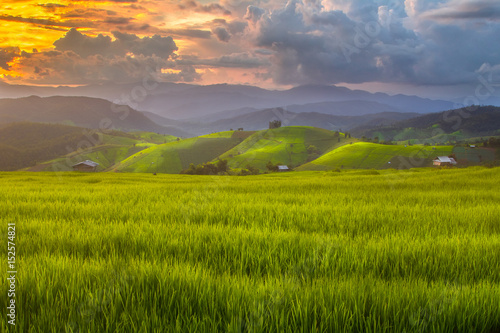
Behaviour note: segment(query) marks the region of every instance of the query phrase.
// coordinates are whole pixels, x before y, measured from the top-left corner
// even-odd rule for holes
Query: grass
[[[447,170],[419,169],[405,171],[381,170],[372,175],[365,171],[284,173],[247,177],[219,177],[176,175],[49,173],[0,173],[0,210],[5,233],[7,223],[16,222],[17,271],[16,300],[18,318],[14,331],[29,332],[405,332],[497,332],[500,327],[500,225],[498,219],[500,215],[500,169],[474,168]],[[0,327],[6,332],[6,316],[0,316]],[[5,309],[8,297],[0,297],[0,306]],[[1,284],[0,293],[7,295],[7,284]],[[7,253],[5,245],[1,250],[4,259]]]
[[[228,160],[228,165],[232,168],[244,168],[249,164],[263,171],[266,171],[266,164],[270,161],[275,164],[277,163],[296,166],[305,163],[310,156],[306,150],[310,145],[314,145],[322,153],[328,151],[333,145],[337,144],[337,138],[334,137],[334,133],[330,131],[322,129],[304,126],[289,126],[277,129],[260,131],[250,136],[240,144],[232,149],[221,155],[220,158]]]
[[[297,168],[297,170],[303,171],[312,170],[329,170],[339,168],[373,169],[396,168],[402,168],[423,167],[432,165],[432,159],[438,156],[447,156],[452,153],[453,146],[439,146],[435,147],[427,146],[420,146],[386,145],[363,142],[346,144],[323,155],[317,159],[312,161]]]
[[[240,138],[233,138],[231,133],[225,133],[219,133],[177,141],[148,148],[127,158],[113,166],[113,171],[128,172],[156,172],[177,174],[182,170],[188,168],[191,162],[196,165],[209,162],[238,144],[244,139]]]

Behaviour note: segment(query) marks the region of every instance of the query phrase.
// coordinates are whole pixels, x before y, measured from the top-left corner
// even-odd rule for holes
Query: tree
[[[259,174],[259,169],[253,166],[249,165],[247,165],[246,168],[252,175],[256,175]]]
[[[216,165],[218,174],[219,173],[223,173],[228,171],[228,161],[226,160],[219,160]]]
[[[320,153],[319,149],[315,146],[313,145],[309,145],[307,148],[307,153],[310,154],[320,154]]]
[[[269,122],[269,129],[271,129],[280,128],[282,124],[280,120],[274,120]]]
[[[271,172],[277,172],[278,170],[278,166],[279,164],[274,165],[270,160],[266,165],[266,168]]]

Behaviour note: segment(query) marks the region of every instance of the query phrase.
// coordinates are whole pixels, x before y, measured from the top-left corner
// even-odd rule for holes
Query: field
[[[417,146],[392,145],[385,145],[363,142],[358,143],[348,144],[338,148],[328,153],[309,163],[300,166],[297,170],[301,171],[320,170],[329,170],[339,168],[354,169],[368,169],[372,168],[377,169],[393,168],[402,169],[414,167],[423,167],[432,165],[432,159],[438,156],[447,156],[452,153],[453,146],[439,146],[435,147],[419,145]]]
[[[325,172],[302,172],[242,177],[134,174],[28,173],[0,173],[0,205],[3,241],[7,243],[7,223],[16,223],[17,308],[15,332],[488,332],[500,332],[500,322],[500,169],[475,168],[440,170],[428,169]],[[1,332],[7,331],[6,315],[0,317]],[[1,283],[0,294],[7,295],[8,284]],[[8,299],[0,296],[0,307],[6,309]],[[7,248],[4,244],[1,258],[7,258]]]
[[[177,174],[182,170],[188,168],[191,163],[196,165],[209,162],[225,152],[243,141],[242,137],[234,137],[234,131],[228,131],[192,138],[182,140],[154,146],[137,153],[120,162],[113,166],[113,171],[128,172],[156,172]]]
[[[261,171],[266,171],[266,164],[270,161],[274,163],[297,166],[305,163],[310,156],[307,151],[307,148],[312,145],[318,149],[319,155],[335,147],[338,143],[338,138],[335,138],[332,131],[312,127],[302,126],[290,126],[276,129],[259,131],[248,138],[237,146],[220,156],[220,159],[228,159],[228,165],[232,168],[244,168],[249,164],[257,168]],[[345,139],[341,138],[342,144],[345,144]]]

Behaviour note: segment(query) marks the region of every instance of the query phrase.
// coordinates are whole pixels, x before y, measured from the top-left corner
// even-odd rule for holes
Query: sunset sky
[[[375,89],[379,87],[418,87],[421,91],[450,90],[459,86],[462,92],[473,91],[482,80],[487,82],[486,90],[497,93],[500,69],[500,3],[495,0],[322,0],[300,0],[287,2],[272,0],[169,1],[151,0],[83,0],[75,1],[3,0],[0,6],[0,80],[12,84],[57,85],[79,85],[108,82],[127,83],[141,81],[146,75],[154,75],[160,81],[206,84],[219,83],[249,84],[269,88],[284,88],[304,84],[337,84]]]

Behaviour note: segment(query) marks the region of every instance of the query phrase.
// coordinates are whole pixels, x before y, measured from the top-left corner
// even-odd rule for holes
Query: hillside
[[[77,147],[80,142],[89,142],[89,138],[84,135],[82,128],[70,126],[50,124],[22,123],[15,123],[0,127],[0,170],[5,171],[11,171],[35,165],[38,162],[51,159],[68,153],[67,147]],[[91,135],[90,140],[97,140],[99,137]]]
[[[329,170],[338,168],[341,169],[372,169],[381,169],[390,168],[405,169],[415,167],[424,167],[432,165],[432,159],[438,156],[446,156],[452,154],[453,146],[437,146],[439,147],[421,146],[386,145],[364,142],[356,142],[358,143],[348,144],[331,151],[312,161],[297,168],[296,171]]]
[[[171,142],[177,137],[148,132],[135,132],[127,133],[116,131],[111,131],[106,134],[79,127],[55,124],[29,123],[19,123],[5,124],[0,127],[0,171],[9,171],[25,169],[32,171],[67,171],[72,170],[72,165],[87,159],[94,160],[100,164],[99,169],[101,171],[135,153],[157,143]]]
[[[459,140],[476,137],[500,135],[500,107],[490,106],[480,106],[476,107],[458,109],[437,113],[428,114],[413,118],[397,122],[389,126],[379,126],[369,125],[361,126],[352,130],[353,135],[371,137],[378,136],[380,140],[394,140],[398,141],[414,139],[433,142],[443,142]]]
[[[0,99],[0,123],[7,123],[27,121],[27,122],[56,123],[95,129],[102,128],[112,128],[117,130],[130,131],[145,131],[178,136],[189,136],[189,134],[173,127],[167,127],[156,124],[140,112],[136,111],[128,106],[116,105],[106,100],[102,99],[83,97],[61,97],[61,96],[42,98],[35,96],[16,99]]]
[[[123,172],[149,172],[172,173],[178,173],[182,170],[188,168],[191,163],[196,165],[212,161],[222,154],[234,147],[243,141],[245,137],[252,134],[252,132],[227,131],[203,136],[175,141],[170,143],[153,146],[131,156],[112,167],[112,171]]]
[[[248,138],[240,144],[232,149],[221,155],[219,159],[228,159],[228,165],[232,168],[244,168],[248,165],[258,168],[261,171],[266,171],[266,164],[269,162],[283,164],[291,166],[297,166],[314,159],[331,149],[345,140],[342,135],[336,137],[334,132],[312,127],[300,126],[290,126],[276,129],[259,131]],[[316,151],[308,150],[309,146],[314,146]]]

